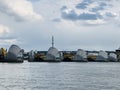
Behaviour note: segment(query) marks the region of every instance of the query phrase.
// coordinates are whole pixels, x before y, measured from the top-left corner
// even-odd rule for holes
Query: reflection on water
[[[48,62],[43,63],[33,62],[35,63],[23,62],[25,63],[18,64],[4,63],[0,63],[0,90],[119,90],[120,88],[120,64],[119,62],[115,63],[108,62],[106,63],[95,62],[81,63],[70,62],[54,63],[46,63]]]

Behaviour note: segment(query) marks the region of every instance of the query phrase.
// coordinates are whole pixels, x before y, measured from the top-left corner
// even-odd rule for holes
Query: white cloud
[[[6,45],[10,46],[12,44],[17,44],[17,40],[15,39],[9,39],[1,40],[0,38],[0,43],[1,41],[0,45]]]
[[[10,44],[16,43],[18,41],[15,39],[7,39],[3,41]]]
[[[32,3],[26,0],[0,0],[0,11],[10,16],[12,16],[18,21],[22,21],[27,20],[32,21],[41,20],[42,18],[42,16],[38,14],[35,12],[34,12],[33,8]]]
[[[99,24],[97,25],[101,24],[105,24],[106,22],[107,21],[100,19],[96,19],[98,20],[87,20],[85,23],[89,25],[94,25]]]
[[[48,50],[48,49],[51,45],[51,36],[53,35],[55,38],[55,47],[61,50],[76,50],[79,48],[93,50],[98,50],[102,49],[107,50],[115,50],[120,45],[119,40],[120,36],[120,29],[116,26],[118,25],[120,21],[119,17],[119,11],[120,11],[119,7],[119,3],[113,3],[111,7],[107,6],[106,5],[103,9],[99,7],[99,3],[94,3],[87,6],[86,10],[81,9],[77,9],[75,6],[79,3],[83,1],[84,0],[41,0],[37,2],[34,2],[34,0],[0,0],[0,23],[7,26],[8,30],[9,31],[1,31],[0,38],[0,46],[4,46],[12,44],[17,44],[24,48],[25,50],[27,49],[28,51],[32,49],[35,50]],[[84,13],[96,14],[100,14],[103,18],[99,18],[95,20],[90,20],[92,19],[86,20],[82,20],[80,19],[75,21],[62,18],[61,19],[61,14],[60,9],[62,8],[63,10],[67,15],[70,14],[72,15],[75,14],[78,16]],[[31,10],[26,10],[27,3],[28,3],[32,6],[29,7],[32,7],[32,12],[37,13],[39,13],[44,16],[44,21],[40,23],[38,22],[20,22],[22,23],[16,22],[13,18],[13,17],[17,20],[37,20],[39,19],[33,18],[32,18],[31,14],[29,17],[28,11],[31,12]],[[15,4],[18,2],[28,2],[24,5],[18,5],[21,3]],[[96,0],[99,1],[107,1],[105,0]],[[98,13],[94,12],[96,9]],[[69,12],[73,10],[75,12]],[[111,3],[113,2],[110,2],[106,4],[109,5],[107,4]],[[93,10],[93,8],[97,8],[96,7],[98,8]],[[11,18],[10,16],[6,15],[11,15]],[[62,7],[65,6],[67,7]],[[33,9],[34,6],[34,11]]]
[[[0,25],[0,36],[5,36],[10,32],[8,27],[4,25]]]
[[[1,24],[0,27],[0,45],[2,45],[15,44],[17,42],[17,38],[11,37],[10,33],[10,29],[6,26]]]

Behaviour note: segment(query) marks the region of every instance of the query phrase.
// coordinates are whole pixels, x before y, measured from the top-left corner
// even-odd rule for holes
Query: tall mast
[[[54,37],[52,35],[52,47],[54,47]]]

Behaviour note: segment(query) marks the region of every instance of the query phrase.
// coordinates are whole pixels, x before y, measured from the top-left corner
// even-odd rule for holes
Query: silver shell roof
[[[117,55],[114,53],[110,53],[109,56],[117,59]]]
[[[46,59],[49,60],[56,60],[57,57],[60,57],[59,52],[55,47],[50,47],[47,53]]]
[[[107,61],[108,60],[108,56],[107,52],[100,50],[96,59],[96,60],[100,61],[98,60],[103,61]]]
[[[55,47],[50,47],[47,53],[48,54],[55,56],[57,56],[59,52]]]
[[[105,58],[108,58],[108,56],[107,52],[100,50],[98,54],[98,56],[101,56]]]
[[[21,50],[21,48],[19,46],[15,45],[11,45],[8,51],[7,55],[7,59],[13,60],[17,60],[17,57]]]
[[[80,56],[84,58],[87,58],[87,54],[85,50],[79,49],[78,50],[76,54],[78,56]]]

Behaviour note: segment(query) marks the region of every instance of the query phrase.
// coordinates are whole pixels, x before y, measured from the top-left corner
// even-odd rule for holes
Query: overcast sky
[[[48,50],[49,47],[51,47],[51,40],[53,34],[55,41],[55,47],[59,49],[60,50],[75,50],[79,49],[92,50],[114,50],[120,47],[120,7],[119,9],[120,4],[120,0],[0,0],[0,47],[8,48],[12,44],[16,44],[20,46],[22,48],[28,51],[33,49],[34,50]]]

